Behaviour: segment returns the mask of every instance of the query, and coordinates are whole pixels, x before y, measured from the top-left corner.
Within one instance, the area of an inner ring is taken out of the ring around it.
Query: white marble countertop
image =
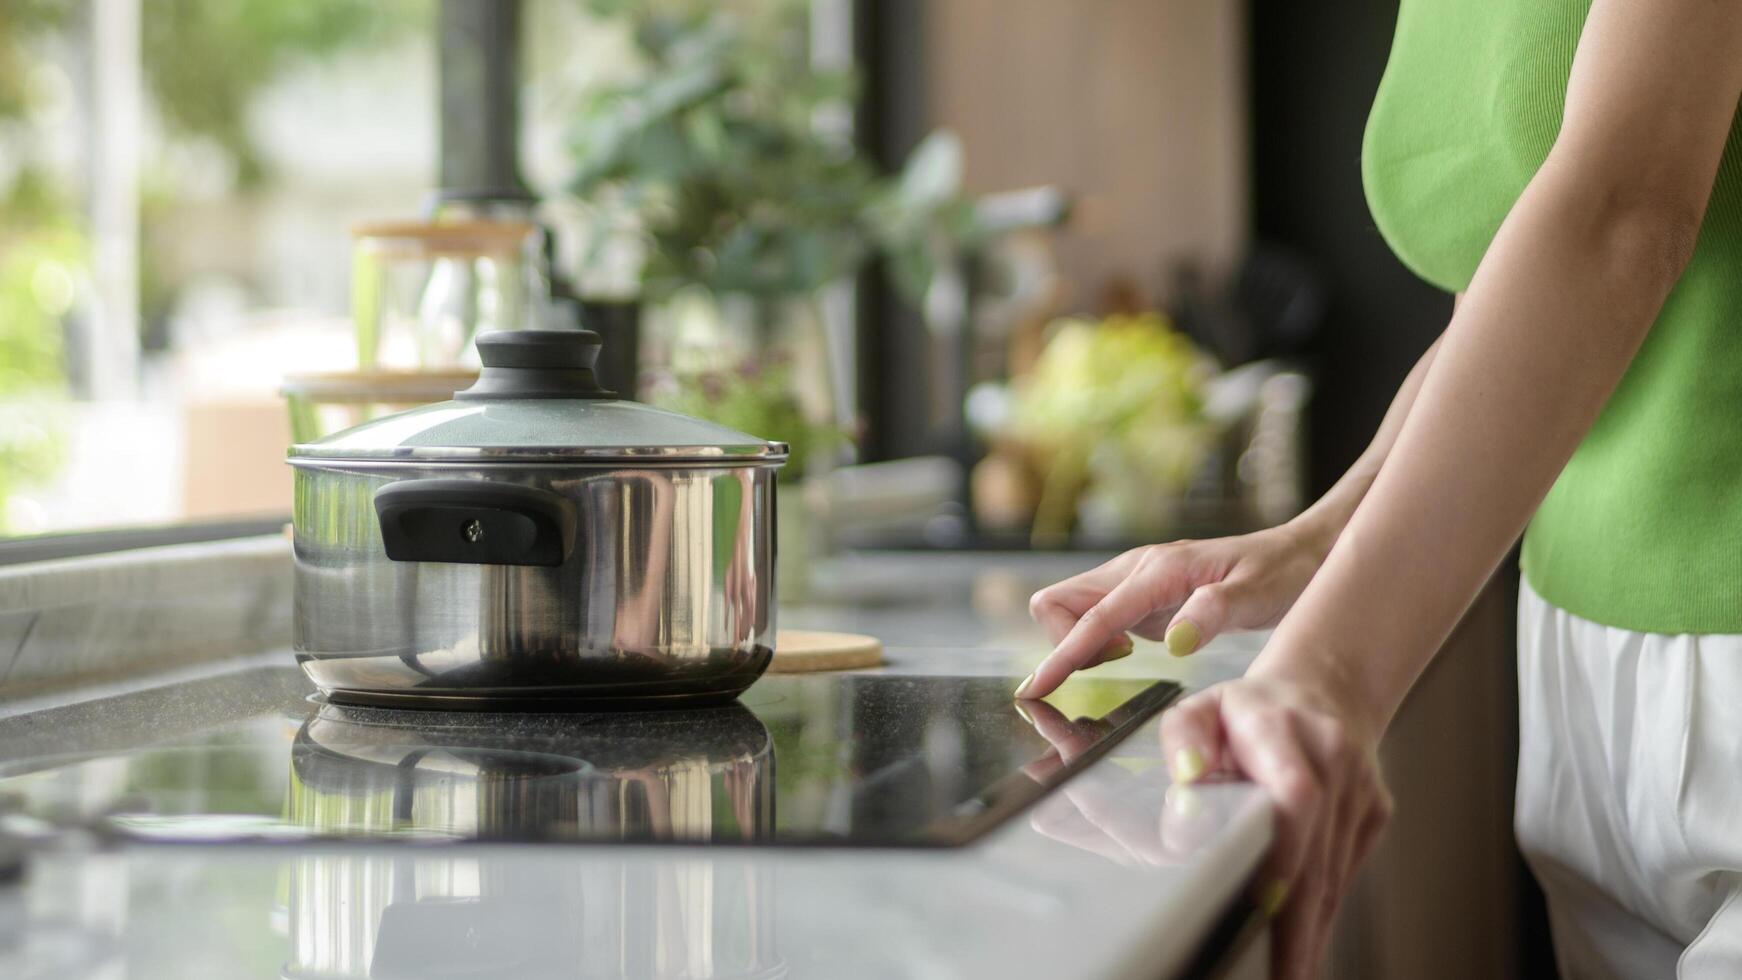
[[[1270,810],[1258,791],[1245,784],[1170,789],[1153,719],[1091,768],[976,844],[954,850],[822,849],[488,845],[449,847],[130,847],[117,850],[56,849],[34,854],[22,882],[0,888],[0,976],[15,977],[727,977],[1166,977],[1183,970],[1211,928],[1244,893],[1270,838]],[[1034,585],[1085,565],[1081,557],[915,556],[850,558],[826,568],[818,593],[852,602],[782,610],[782,626],[867,631],[885,642],[888,673],[1021,676],[1047,649],[1023,610]],[[1104,675],[1178,679],[1192,687],[1238,673],[1257,650],[1258,640],[1236,636],[1182,662],[1141,641],[1133,657],[1097,669]],[[396,888],[450,901],[419,904],[416,916],[388,908]],[[260,664],[257,660],[213,665],[212,672]]]

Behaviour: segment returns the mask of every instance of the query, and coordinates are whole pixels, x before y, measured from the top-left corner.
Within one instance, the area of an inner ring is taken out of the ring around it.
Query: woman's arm
[[[1619,381],[1691,253],[1742,86],[1742,5],[1731,0],[1594,0],[1575,57],[1560,134],[1551,153],[1501,226],[1449,327],[1391,452],[1330,554],[1245,678],[1194,694],[1163,718],[1164,740],[1184,777],[1219,767],[1240,770],[1265,786],[1277,804],[1279,820],[1267,896],[1282,907],[1276,954],[1282,976],[1303,976],[1315,963],[1342,891],[1384,822],[1388,806],[1373,760],[1376,741],[1409,688],[1514,540]]]
[[[1342,676],[1366,724],[1379,730],[1521,531],[1620,379],[1691,254],[1742,88],[1742,4],[1704,0],[1599,0],[1592,9],[1575,58],[1560,137],[1495,237],[1444,339],[1394,447],[1338,543],[1253,670],[1264,675]]]

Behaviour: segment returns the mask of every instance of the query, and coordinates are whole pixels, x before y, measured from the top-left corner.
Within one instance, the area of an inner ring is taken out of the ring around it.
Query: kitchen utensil
[[[600,339],[584,329],[485,333],[476,342],[484,366],[477,383],[446,402],[379,419],[293,449],[296,601],[293,647],[306,674],[336,701],[384,705],[596,707],[699,704],[731,699],[761,675],[772,655],[775,473],[786,459],[788,447],[690,417],[613,397],[593,376]]]
[[[604,282],[576,282],[564,271],[586,263],[571,256],[559,257],[559,239],[548,211],[538,197],[520,186],[444,187],[426,198],[424,210],[432,221],[447,223],[472,221],[519,222],[533,226],[538,258],[532,274],[555,306],[578,301],[582,325],[600,334],[604,344],[597,370],[603,381],[627,398],[636,398],[640,369],[641,307],[634,281],[621,281],[621,275],[607,275]]]
[[[876,638],[858,634],[797,630],[783,630],[778,632],[769,672],[786,673],[864,668],[878,665],[882,658],[882,645]]]

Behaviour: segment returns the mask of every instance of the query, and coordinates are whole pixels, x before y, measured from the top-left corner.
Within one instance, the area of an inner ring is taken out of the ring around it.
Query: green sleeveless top
[[[1582,618],[1634,631],[1672,633],[1742,633],[1742,120],[1732,128],[1694,256],[1623,380],[1532,520],[1522,546],[1525,577],[1545,600]],[[1361,160],[1365,192],[1378,229],[1402,261],[1418,275],[1449,292],[1464,290],[1502,220],[1545,158],[1558,132],[1574,50],[1590,0],[1403,0],[1391,54],[1368,121]]]

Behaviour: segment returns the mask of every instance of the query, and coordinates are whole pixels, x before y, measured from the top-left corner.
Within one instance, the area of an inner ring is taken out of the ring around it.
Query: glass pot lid
[[[789,447],[699,419],[617,397],[599,384],[593,369],[602,342],[595,332],[577,329],[496,331],[479,335],[476,342],[483,368],[476,383],[447,401],[376,419],[290,449],[291,462],[339,461],[582,462],[619,461],[651,462],[778,463],[785,460]]]

